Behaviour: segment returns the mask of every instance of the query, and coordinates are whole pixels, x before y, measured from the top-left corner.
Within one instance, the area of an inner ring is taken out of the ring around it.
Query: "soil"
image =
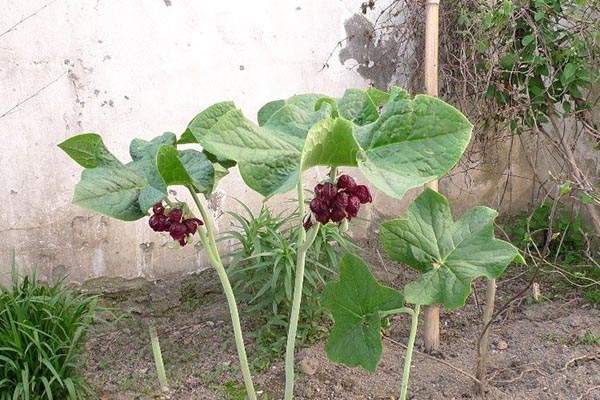
[[[98,324],[88,336],[84,373],[100,399],[170,399],[243,400],[245,396],[226,303],[215,274],[211,269],[191,274],[168,276],[153,282],[138,280],[131,281],[99,280],[88,282],[85,289],[102,295],[102,303],[113,308],[119,319],[108,324]],[[567,400],[600,399],[600,310],[583,301],[575,291],[536,303],[524,297],[499,317],[492,326],[487,390],[482,397],[476,397],[473,378],[476,358],[476,343],[481,323],[481,307],[478,300],[484,298],[485,282],[478,281],[465,309],[441,312],[441,351],[433,356],[422,354],[422,342],[418,338],[411,374],[408,399],[508,399]],[[391,320],[391,329],[385,332],[383,358],[375,374],[330,363],[324,353],[324,341],[297,351],[295,398],[299,400],[318,399],[396,399],[399,390],[409,326],[408,316],[398,315]],[[412,275],[409,271],[380,256],[375,243],[364,242],[364,257],[381,281],[400,288]],[[274,361],[265,371],[253,373],[254,381],[263,399],[281,399],[284,385],[284,369],[282,361]],[[511,267],[506,277],[498,282],[497,305],[502,304],[527,285],[523,267]],[[161,392],[153,359],[148,328],[151,323],[157,328],[169,386],[168,392]],[[253,342],[246,337],[249,359],[253,357]],[[246,327],[252,326],[251,317],[245,316],[243,322]]]

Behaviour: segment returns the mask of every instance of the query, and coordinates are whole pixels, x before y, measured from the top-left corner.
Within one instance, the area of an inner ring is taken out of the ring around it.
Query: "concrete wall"
[[[170,271],[192,270],[207,265],[202,252],[190,246],[180,250],[171,248],[169,237],[148,230],[146,220],[136,223],[119,222],[84,210],[70,204],[72,192],[82,170],[57,148],[56,144],[73,135],[84,132],[101,132],[108,147],[122,160],[128,160],[128,144],[133,137],[149,139],[165,131],[180,133],[195,114],[210,104],[227,99],[233,100],[251,119],[264,102],[302,92],[321,92],[337,96],[347,87],[367,87],[368,81],[345,67],[334,57],[328,68],[320,69],[344,34],[344,22],[360,10],[361,0],[327,1],[312,0],[251,2],[227,0],[212,2],[185,0],[53,0],[5,0],[0,19],[0,134],[4,145],[0,157],[0,273],[9,272],[10,251],[15,250],[18,264],[25,268],[36,268],[45,278],[69,273],[71,280],[79,282],[99,276],[141,277],[152,278]],[[212,201],[216,215],[220,215],[235,196],[258,208],[260,198],[242,186],[239,177],[232,175],[221,184],[221,194]],[[221,218],[220,229],[228,228],[226,221]]]
[[[151,232],[145,219],[136,223],[119,222],[69,204],[82,169],[55,146],[66,138],[82,132],[101,132],[108,147],[122,160],[128,160],[128,145],[133,137],[149,139],[166,131],[181,133],[191,118],[203,108],[221,100],[233,100],[251,119],[265,102],[299,93],[318,92],[340,97],[346,87],[388,86],[399,82],[398,65],[405,58],[392,42],[371,40],[371,25],[360,12],[362,0],[323,1],[315,0],[241,2],[230,0],[211,2],[187,0],[26,0],[6,0],[0,19],[0,133],[4,147],[0,155],[0,276],[10,271],[9,258],[13,248],[22,269],[36,268],[45,279],[68,274],[71,281],[80,282],[99,277],[155,278],[169,272],[192,271],[209,265],[199,245],[176,249],[168,235]],[[440,188],[450,198],[457,214],[476,204],[484,204],[509,212],[520,209],[537,199],[533,165],[546,180],[551,167],[535,154],[536,143],[530,138],[521,137],[512,142],[474,143],[456,172],[441,181]],[[262,198],[244,186],[238,174],[231,174],[222,181],[216,194],[207,203],[221,231],[231,228],[225,210],[241,210],[235,199],[240,199],[257,211]],[[375,192],[373,204],[361,212],[367,221],[352,225],[356,237],[373,237],[380,219],[400,215],[415,191],[399,203]],[[308,177],[309,185],[324,178],[326,170],[311,170]],[[598,159],[592,156],[593,167],[598,172]],[[366,16],[375,18],[379,13],[375,9]],[[279,196],[280,203],[295,194]],[[385,8],[385,2],[377,2],[376,7]],[[336,46],[345,37],[353,38]]]

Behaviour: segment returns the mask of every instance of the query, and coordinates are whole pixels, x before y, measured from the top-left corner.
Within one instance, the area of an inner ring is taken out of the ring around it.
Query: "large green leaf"
[[[403,300],[401,293],[394,289],[380,285],[370,272],[365,262],[355,255],[347,254],[341,259],[340,274],[340,281],[329,283],[325,287],[322,299],[323,306],[329,308],[332,313],[335,323],[328,340],[326,348],[329,359],[334,362],[339,362],[351,367],[359,365],[373,374],[382,355],[381,322],[381,312],[402,308]]]
[[[406,301],[415,304],[442,304],[449,309],[463,307],[470,292],[472,279],[483,276],[493,279],[501,275],[511,261],[522,261],[522,257],[514,246],[507,242],[494,238],[493,224],[497,211],[481,206],[470,209],[454,223],[448,202],[441,194],[427,188],[408,208],[406,219],[397,219],[382,223],[380,232],[382,246],[388,255],[393,259],[407,264],[423,273],[420,277],[406,286],[404,292]]]
[[[160,176],[156,167],[156,155],[159,148],[163,145],[175,145],[176,141],[176,135],[170,132],[167,132],[162,135],[156,137],[149,141],[135,138],[131,141],[129,149],[131,157],[134,161],[126,165],[131,169],[145,178],[147,185],[140,191],[139,202],[141,210],[147,210],[154,204],[167,197],[167,186]]]
[[[330,116],[331,111],[329,106],[325,105],[315,108],[318,100],[324,96],[317,94],[303,94],[301,95],[296,95],[284,101],[283,105],[273,112],[261,126],[271,129],[274,134],[286,136],[291,136],[303,140],[311,127],[317,122]]]
[[[367,92],[357,89],[347,89],[343,96],[338,102],[338,109],[341,116],[360,126],[375,122],[379,117],[378,107],[375,104]]]
[[[72,159],[85,168],[92,168],[104,166],[109,166],[122,165],[120,161],[107,149],[102,140],[101,136],[95,133],[86,133],[71,137],[57,146],[67,153]]]
[[[229,111],[235,109],[234,103],[230,101],[226,101],[211,105],[193,118],[178,142],[179,144],[194,143],[201,143],[202,136],[208,131],[217,123],[219,119]]]
[[[150,158],[154,159],[159,147],[165,144],[171,145],[175,145],[177,141],[175,133],[169,132],[165,132],[163,135],[156,137],[149,141],[136,138],[131,141],[129,151],[133,161],[137,161],[144,158]]]
[[[319,165],[332,166],[356,166],[356,155],[359,149],[353,134],[353,123],[343,118],[339,118],[333,119],[329,118],[316,123],[310,130],[305,141],[302,156],[301,166],[303,171],[313,166]]]
[[[189,149],[182,151],[178,151],[174,146],[164,145],[159,148],[156,158],[156,164],[159,173],[167,185],[183,185],[192,188],[197,192],[208,194],[213,189],[214,173],[213,165],[202,152]]]
[[[159,175],[158,175],[154,158],[144,158],[127,164],[127,168],[144,178],[145,186],[141,189],[138,201],[141,210],[147,210],[155,204],[163,200],[167,195],[167,186]]]
[[[299,173],[300,161],[300,150],[303,142],[293,136],[280,135],[268,128],[258,126],[245,118],[239,110],[235,109],[228,112],[206,133],[196,135],[204,149],[219,156],[237,161],[239,165],[240,172],[247,185],[258,192],[266,196],[287,191],[294,187]],[[190,127],[191,131],[196,133],[195,127]]]
[[[358,156],[358,166],[371,183],[388,195],[395,198],[402,198],[407,190],[435,179],[445,174],[458,162],[470,139],[472,126],[469,122],[458,110],[439,99],[424,95],[418,95],[411,101],[404,91],[399,91],[391,97],[379,119],[373,123],[356,129],[356,138],[363,150]]]
[[[80,182],[76,185],[73,203],[85,208],[119,219],[129,221],[136,220],[145,216],[145,210],[140,209],[138,198],[140,192],[146,184],[144,179],[128,168],[123,167],[99,167],[84,170]]]
[[[265,196],[286,192],[296,185],[300,172],[315,165],[338,166],[358,166],[371,183],[392,197],[401,198],[407,190],[437,178],[446,173],[455,165],[469,142],[472,126],[459,111],[439,99],[422,95],[410,99],[405,91],[396,88],[389,94],[372,89],[365,91],[351,88],[338,100],[314,94],[298,95],[284,101],[279,100],[266,104],[259,112],[259,126],[248,120],[233,106],[219,106],[218,112],[210,108],[200,113],[194,120],[203,121],[209,119],[209,123],[190,123],[189,131],[205,150],[220,157],[237,161],[243,178],[247,185]],[[202,115],[212,115],[211,119]]]
[[[285,105],[285,100],[275,100],[269,102],[260,108],[257,114],[257,121],[259,126],[263,126],[268,121],[271,116]]]

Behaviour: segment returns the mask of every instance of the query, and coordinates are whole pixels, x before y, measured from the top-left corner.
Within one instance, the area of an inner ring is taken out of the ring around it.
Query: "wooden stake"
[[[426,94],[438,97],[438,60],[439,38],[439,10],[440,0],[427,0],[426,4],[425,49],[424,67],[425,83],[424,81]],[[425,352],[430,353],[439,351],[440,347],[439,328],[440,323],[439,320],[440,309],[439,305],[435,305],[425,307],[424,312],[424,342]],[[430,188],[438,192],[438,181],[436,180],[426,184]]]
[[[486,297],[486,301],[483,318],[483,326],[485,330],[480,338],[478,345],[478,353],[476,377],[479,381],[476,386],[476,393],[481,396],[485,390],[486,377],[487,361],[489,352],[490,340],[490,333],[491,329],[490,322],[494,312],[494,308],[496,288],[496,279],[488,279],[487,284]]]

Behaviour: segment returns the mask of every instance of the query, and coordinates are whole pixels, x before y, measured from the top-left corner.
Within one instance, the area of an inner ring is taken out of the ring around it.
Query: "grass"
[[[575,339],[575,344],[578,345],[600,345],[600,337],[596,335],[592,332],[591,331],[587,331],[584,335]]]
[[[81,356],[86,335],[94,320],[94,314],[97,309],[96,297],[84,295],[63,287],[63,280],[49,285],[39,282],[35,274],[19,277],[17,272],[14,255],[11,262],[11,287],[0,286],[0,400],[19,399],[27,400],[34,399],[83,399],[91,392],[82,375],[82,363]]]

